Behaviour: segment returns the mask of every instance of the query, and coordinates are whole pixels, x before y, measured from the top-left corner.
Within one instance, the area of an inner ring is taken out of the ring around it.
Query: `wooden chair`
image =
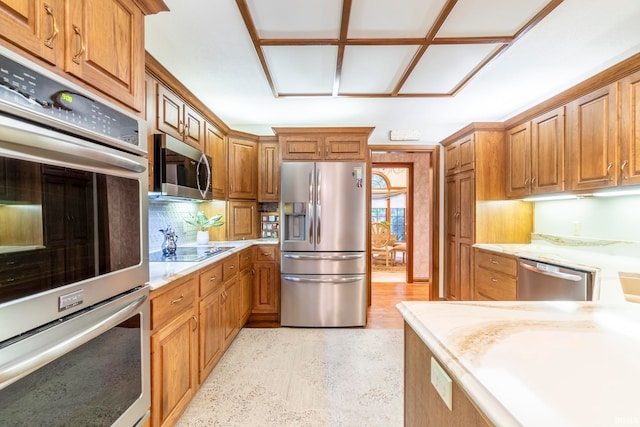
[[[388,225],[378,222],[372,223],[371,236],[371,250],[372,256],[378,255],[378,258],[384,258],[386,266],[389,266],[389,261],[390,259],[394,265],[395,263],[393,246],[395,238],[396,237],[390,234],[390,230]]]

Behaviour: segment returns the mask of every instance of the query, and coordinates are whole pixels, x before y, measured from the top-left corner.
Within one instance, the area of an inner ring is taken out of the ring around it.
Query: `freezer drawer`
[[[366,284],[365,275],[295,275],[281,274],[281,326],[308,327],[341,327],[364,326],[366,322]]]
[[[281,272],[289,274],[332,274],[336,275],[347,274],[364,274],[366,271],[366,257],[365,252],[281,252]]]

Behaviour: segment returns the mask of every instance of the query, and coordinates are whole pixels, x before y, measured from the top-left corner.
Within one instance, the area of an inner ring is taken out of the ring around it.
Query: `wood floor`
[[[367,323],[366,328],[371,329],[403,329],[403,320],[400,314],[395,308],[396,304],[402,301],[421,300],[429,300],[429,284],[383,283],[372,283],[372,292],[371,305],[368,309],[367,314]]]

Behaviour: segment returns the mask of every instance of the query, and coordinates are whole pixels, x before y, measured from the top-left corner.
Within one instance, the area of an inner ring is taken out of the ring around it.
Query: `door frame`
[[[430,230],[430,247],[431,259],[429,276],[429,300],[436,301],[440,299],[439,293],[440,289],[440,221],[440,145],[404,145],[377,144],[368,146],[368,153],[367,182],[371,183],[372,156],[373,152],[400,153],[404,154],[409,153],[428,154],[431,166],[431,181],[428,190],[431,193],[430,202],[431,225]],[[370,245],[371,239],[370,232],[371,227],[367,227],[367,268],[368,274],[367,279],[368,283],[367,290],[367,304],[371,306],[371,260]],[[370,221],[371,203],[371,186],[367,184],[367,199],[368,221]]]

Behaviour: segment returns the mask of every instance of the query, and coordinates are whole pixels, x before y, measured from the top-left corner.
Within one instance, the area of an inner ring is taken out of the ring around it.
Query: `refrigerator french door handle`
[[[330,279],[310,278],[304,278],[292,276],[283,276],[283,279],[287,281],[296,282],[324,283],[348,283],[357,282],[363,280],[363,276],[350,276]]]
[[[350,260],[363,258],[365,256],[362,254],[338,255],[306,255],[288,254],[284,254],[283,257],[288,259],[307,260]]]
[[[322,196],[321,189],[321,177],[322,179],[321,173],[318,168],[316,171],[316,210],[317,208],[316,217],[316,243],[319,244],[321,243],[321,194]]]
[[[313,189],[314,185],[313,178],[313,168],[309,173],[309,201],[308,206],[309,228],[309,236],[308,240],[310,245],[314,245],[313,232],[314,217],[313,213]]]

